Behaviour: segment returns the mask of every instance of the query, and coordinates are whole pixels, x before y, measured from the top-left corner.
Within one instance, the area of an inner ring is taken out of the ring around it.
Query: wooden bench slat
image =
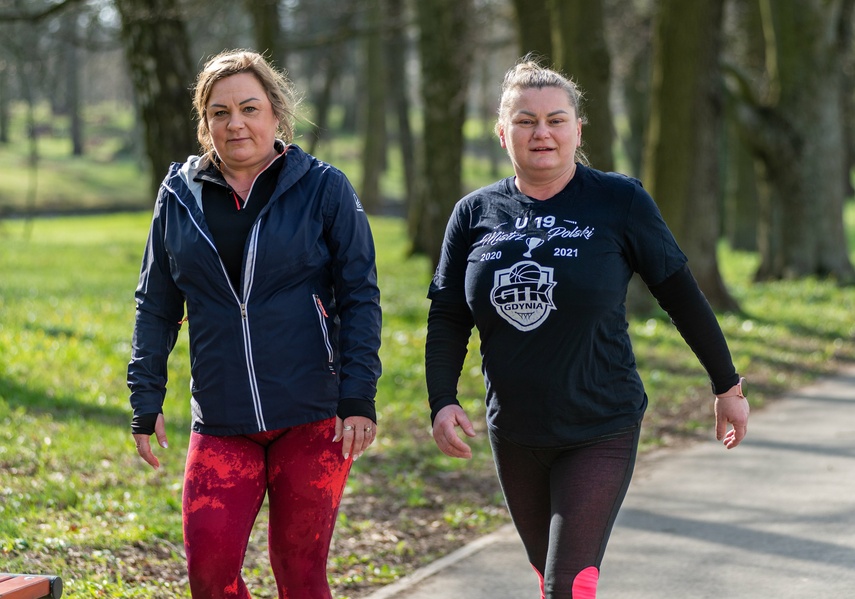
[[[51,584],[50,579],[42,576],[32,576],[28,575],[12,576],[4,575],[6,578],[0,578],[0,598],[5,599],[42,599],[51,595]]]

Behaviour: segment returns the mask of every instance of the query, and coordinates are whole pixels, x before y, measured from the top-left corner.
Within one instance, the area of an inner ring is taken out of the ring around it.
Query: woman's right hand
[[[475,437],[475,430],[462,407],[456,404],[443,407],[436,415],[433,426],[433,436],[439,449],[448,456],[468,459],[472,457],[471,448],[457,434],[455,429],[459,426],[468,437]]]
[[[150,435],[144,434],[133,434],[137,451],[141,458],[155,469],[159,468],[160,464],[159,460],[152,452],[150,441]],[[158,415],[155,425],[155,436],[160,446],[164,448],[168,448],[168,444],[165,429],[165,421],[162,413]]]

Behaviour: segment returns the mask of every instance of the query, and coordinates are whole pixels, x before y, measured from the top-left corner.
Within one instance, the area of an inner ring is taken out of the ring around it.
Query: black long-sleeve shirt
[[[638,425],[647,403],[629,338],[624,303],[629,279],[638,271],[709,373],[715,392],[724,392],[739,380],[716,318],[686,265],[686,260],[649,195],[635,179],[599,172],[581,165],[565,190],[547,201],[534,200],[519,192],[510,178],[474,192],[459,202],[448,224],[440,263],[430,288],[431,306],[426,347],[426,374],[432,417],[444,406],[457,402],[456,389],[472,326],[477,326],[480,336],[489,426],[510,440],[529,446],[553,446],[597,437]]]

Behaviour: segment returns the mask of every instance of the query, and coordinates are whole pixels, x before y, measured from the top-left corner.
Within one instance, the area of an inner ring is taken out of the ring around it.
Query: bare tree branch
[[[51,4],[40,11],[30,12],[0,12],[0,22],[14,22],[27,21],[35,23],[51,17],[67,9],[87,1],[85,0],[63,0],[55,4]]]

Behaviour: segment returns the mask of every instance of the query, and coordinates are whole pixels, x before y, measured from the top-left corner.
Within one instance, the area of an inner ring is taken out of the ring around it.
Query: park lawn
[[[150,216],[145,212],[100,216],[0,221],[0,571],[62,574],[69,597],[150,598],[189,597],[183,570],[180,507],[182,472],[189,428],[187,339],[184,331],[172,356],[166,415],[171,448],[159,451],[163,467],[155,472],[137,458],[130,433],[125,378],[134,313],[133,294]],[[409,571],[450,547],[486,532],[507,521],[493,473],[483,423],[483,390],[474,338],[460,387],[461,400],[482,433],[473,441],[475,458],[466,463],[441,456],[431,441],[423,378],[423,351],[430,267],[423,258],[409,258],[405,222],[391,218],[373,217],[384,318],[382,357],[384,365],[378,396],[380,438],[355,465],[343,505],[330,562],[330,580],[338,598],[358,596]],[[750,378],[746,388],[755,409],[782,393],[855,360],[855,290],[821,280],[752,284],[756,256],[721,248],[722,274],[744,313],[719,315],[738,369]],[[665,316],[656,312],[630,321],[630,330],[651,403],[644,427],[644,449],[711,436],[711,395],[704,372]],[[262,548],[251,551],[246,568],[248,582],[272,587]],[[262,545],[264,532],[259,526],[251,545]]]

